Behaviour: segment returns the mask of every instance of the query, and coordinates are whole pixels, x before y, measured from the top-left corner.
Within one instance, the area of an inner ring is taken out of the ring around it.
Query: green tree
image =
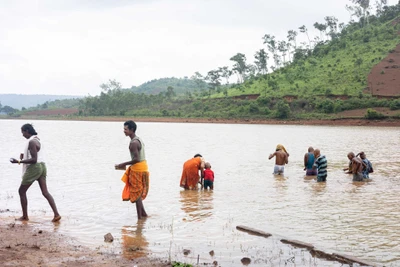
[[[376,10],[376,14],[379,18],[384,12],[384,11],[387,7],[387,0],[376,0],[375,4]]]
[[[278,68],[279,66],[277,64],[276,58],[278,57],[277,54],[277,44],[275,38],[275,36],[269,34],[265,34],[263,37],[264,42],[263,43],[263,44],[267,44],[267,49],[268,47],[269,52],[271,52],[273,58],[275,63],[275,68]]]
[[[323,36],[323,34],[326,34],[326,30],[328,26],[325,24],[320,23],[316,22],[315,22],[313,26],[315,26],[313,27],[320,31],[320,36],[322,41],[324,39]]]
[[[14,114],[14,113],[18,111],[18,110],[11,107],[7,105],[6,105],[2,107],[1,111],[7,114],[8,115]]]
[[[283,100],[279,100],[276,104],[275,106],[276,110],[276,117],[279,118],[284,119],[289,117],[290,115],[290,108],[288,104]]]
[[[279,41],[278,43],[278,47],[279,53],[280,51],[283,59],[283,63],[285,66],[286,62],[286,58],[285,58],[287,51],[287,45],[286,41]]]
[[[309,44],[309,49],[313,48],[311,47],[311,43],[308,33],[308,31],[305,25],[301,25],[303,26],[299,27],[300,32],[305,34],[307,37]]]
[[[364,23],[364,25],[369,25],[369,16],[370,4],[370,0],[350,0],[351,2],[360,6],[362,10],[362,15]]]
[[[226,79],[226,84],[229,84],[229,79],[232,75],[232,70],[230,70],[228,66],[223,66],[225,67],[219,67],[219,69],[218,70],[221,77]]]
[[[167,88],[167,92],[165,94],[168,99],[171,99],[172,97],[176,96],[176,92],[175,94],[174,89],[172,86],[168,86]]]
[[[269,56],[268,58],[268,53],[266,53],[264,49],[260,49],[260,50],[256,52],[254,56],[255,58],[255,64],[257,68],[259,73],[264,74],[266,74],[268,71],[267,63]]]
[[[330,30],[329,35],[330,35],[333,40],[336,36],[338,25],[338,19],[336,17],[332,16],[326,16],[325,18],[326,24],[329,28]]]
[[[209,83],[209,92],[211,95],[211,92],[218,88],[221,84],[220,79],[221,78],[219,70],[212,70],[210,71],[209,71],[206,77],[206,79]]]
[[[104,92],[108,92],[121,89],[121,83],[120,83],[114,79],[113,80],[109,79],[110,80],[106,83],[102,83],[100,86],[100,87]]]
[[[288,33],[287,37],[288,41],[289,42],[293,42],[293,46],[295,50],[297,47],[296,38],[298,33],[297,32],[293,30],[289,30]]]
[[[198,72],[195,72],[194,75],[191,76],[191,78],[196,84],[198,89],[204,89],[204,84],[205,84],[203,75]]]
[[[245,55],[241,53],[237,53],[236,55],[230,58],[230,60],[235,62],[234,66],[233,67],[233,71],[235,71],[237,73],[238,77],[238,82],[241,83],[245,81],[246,79],[247,64],[246,63],[246,57]]]

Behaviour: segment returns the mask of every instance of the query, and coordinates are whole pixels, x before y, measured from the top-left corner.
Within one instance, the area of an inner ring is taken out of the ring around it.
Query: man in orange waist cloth
[[[142,140],[136,134],[137,125],[134,121],[130,120],[124,123],[124,133],[131,138],[129,145],[129,149],[131,157],[131,160],[126,162],[114,165],[116,169],[126,168],[127,165],[130,165],[121,179],[125,184],[122,196],[123,201],[128,201],[129,199],[132,203],[136,203],[137,216],[139,220],[147,216],[144,206],[142,201],[146,198],[149,190],[149,173],[147,163],[145,157],[145,145]]]
[[[182,174],[180,182],[180,187],[182,187],[187,190],[197,190],[198,188],[198,184],[200,177],[204,177],[204,172],[205,162],[201,154],[196,154],[193,158],[188,160],[184,163],[183,168]],[[200,174],[199,176],[199,172],[200,170]]]

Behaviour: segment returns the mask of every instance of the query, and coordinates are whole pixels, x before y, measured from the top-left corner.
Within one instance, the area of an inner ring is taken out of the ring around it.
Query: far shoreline
[[[163,117],[128,117],[118,116],[114,117],[108,116],[89,117],[67,116],[31,116],[9,117],[8,116],[2,117],[0,115],[0,119],[21,120],[53,120],[76,121],[101,121],[108,122],[132,120],[136,122],[149,122],[172,123],[205,123],[228,124],[243,124],[276,125],[299,125],[322,126],[361,126],[384,127],[400,127],[400,119],[393,119],[393,118],[378,120],[371,120],[357,117],[351,118],[316,119],[287,120],[269,119],[256,119],[252,118],[246,119],[240,119],[234,118],[230,119],[212,118],[185,118]]]

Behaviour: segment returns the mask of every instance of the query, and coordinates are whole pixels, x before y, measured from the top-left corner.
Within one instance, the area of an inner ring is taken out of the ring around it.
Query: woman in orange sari
[[[204,172],[205,162],[203,158],[200,154],[196,154],[193,158],[188,160],[184,163],[183,168],[182,174],[180,182],[180,187],[183,187],[184,189],[193,190],[197,190],[198,188],[198,184],[200,177],[203,177],[204,177]],[[200,172],[200,176],[199,175],[199,170]]]

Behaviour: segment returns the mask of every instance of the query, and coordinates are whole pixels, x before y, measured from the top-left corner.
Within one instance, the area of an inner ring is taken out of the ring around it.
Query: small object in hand
[[[115,165],[115,169],[118,170],[126,170],[126,166],[123,166]]]

